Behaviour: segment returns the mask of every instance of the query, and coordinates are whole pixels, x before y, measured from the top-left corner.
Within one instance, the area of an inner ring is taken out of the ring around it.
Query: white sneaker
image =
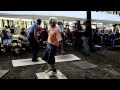
[[[55,77],[57,73],[58,72],[53,72],[48,75],[51,77]]]

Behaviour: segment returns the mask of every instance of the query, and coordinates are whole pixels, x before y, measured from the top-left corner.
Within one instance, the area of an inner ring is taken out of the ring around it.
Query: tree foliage
[[[101,11],[100,12],[104,12],[110,14],[120,15],[120,11]],[[96,11],[98,12],[100,11],[98,11]]]

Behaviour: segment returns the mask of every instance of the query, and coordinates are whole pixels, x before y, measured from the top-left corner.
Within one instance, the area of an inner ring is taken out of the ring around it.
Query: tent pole
[[[34,22],[34,14],[33,16],[33,24]]]
[[[91,21],[91,11],[87,11],[87,19]],[[91,24],[91,23],[90,22],[90,24]]]
[[[94,52],[93,44],[92,40],[92,34],[91,36],[89,40],[89,44],[90,50],[92,52]],[[90,28],[91,26],[91,11],[87,11],[87,20],[90,20]],[[92,31],[91,29],[91,35],[92,33]]]

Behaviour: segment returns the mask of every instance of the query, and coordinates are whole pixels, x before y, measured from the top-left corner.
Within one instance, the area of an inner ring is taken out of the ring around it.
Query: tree
[[[101,11],[99,12],[103,12],[111,14],[120,15],[120,11]]]

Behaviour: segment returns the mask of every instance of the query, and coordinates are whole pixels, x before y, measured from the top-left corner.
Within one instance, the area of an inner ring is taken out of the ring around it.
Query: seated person
[[[39,33],[38,38],[39,39],[41,43],[40,43],[42,47],[44,46],[45,48],[46,44],[45,41],[47,41],[48,35],[48,31],[44,28],[38,32],[41,32]]]
[[[2,43],[1,37],[0,39],[0,52],[5,52],[5,49]],[[0,33],[0,35],[1,35],[1,34]]]
[[[10,35],[10,28],[7,26],[5,26],[6,33],[7,31]]]
[[[116,39],[114,41],[115,46],[116,45],[120,45],[120,33],[118,31],[116,34]]]
[[[9,50],[11,46],[12,40],[11,35],[5,30],[7,29],[4,29],[1,34],[1,37],[3,45],[5,48],[5,50]]]
[[[46,29],[42,29],[44,30],[42,31],[40,37],[41,35],[42,41],[47,41],[48,35],[48,33]]]
[[[1,34],[1,38],[2,38],[3,45],[11,46],[12,41],[11,36],[8,32],[4,29]]]
[[[26,34],[25,28],[22,28],[20,34],[21,35],[28,37],[27,36],[27,32]]]
[[[118,32],[116,32],[116,38],[120,38],[120,33]]]
[[[40,39],[41,33],[45,30],[43,28],[39,27],[37,31],[37,36],[40,41]]]
[[[110,34],[110,37],[113,42],[116,38],[116,34],[114,32]]]
[[[11,51],[13,51],[17,54],[19,54],[21,49],[21,43],[16,42],[18,41],[13,41],[15,42],[12,42],[12,46]]]
[[[118,39],[117,37],[114,41],[114,45],[120,45],[120,36]]]
[[[12,25],[10,29],[10,33],[13,34],[15,33],[15,27]]]
[[[46,45],[45,41],[46,42],[48,38],[48,32],[45,28],[41,33],[41,40],[43,44],[43,46],[47,46]]]
[[[23,48],[26,48],[26,45],[29,44],[27,37],[27,35],[24,28],[21,29],[19,40],[20,38],[22,45]]]

